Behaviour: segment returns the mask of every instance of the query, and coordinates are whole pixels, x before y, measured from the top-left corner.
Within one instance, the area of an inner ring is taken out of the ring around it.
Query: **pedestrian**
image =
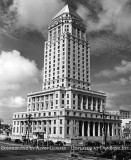
[[[113,157],[113,160],[117,160],[117,156],[115,154]]]

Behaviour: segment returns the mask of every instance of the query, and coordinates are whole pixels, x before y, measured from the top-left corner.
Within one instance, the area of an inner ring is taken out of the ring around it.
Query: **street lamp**
[[[26,114],[27,119],[28,131],[28,139],[27,143],[29,146],[29,138],[30,126],[31,118],[32,114],[28,114],[30,115]]]

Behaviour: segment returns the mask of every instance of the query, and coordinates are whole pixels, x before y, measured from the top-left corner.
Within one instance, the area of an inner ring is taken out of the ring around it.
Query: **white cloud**
[[[50,22],[53,17],[61,8],[64,4],[64,3],[58,0],[14,0],[14,2],[10,9],[12,11],[16,11],[17,24],[15,25],[22,27],[24,27],[30,30],[37,30],[43,33],[45,28],[47,29],[48,26]]]
[[[113,67],[115,68],[111,70],[103,70],[95,74],[96,77],[106,77],[111,78],[115,76],[122,75],[130,74],[131,72],[131,61],[127,61],[123,60],[121,61],[121,65]]]
[[[110,77],[110,76],[112,73],[112,71],[110,70],[103,70],[95,74],[95,77],[102,77],[100,76],[105,77],[111,78]]]
[[[124,74],[131,73],[131,61],[127,61],[123,60],[122,61],[120,66],[116,66],[114,70],[115,70],[116,74]]]
[[[10,52],[8,52],[2,51],[0,55],[0,88],[1,92],[5,92],[9,90],[17,90],[22,88],[23,87],[28,87],[28,86],[33,84],[37,84],[38,82],[39,71],[34,61],[30,61],[30,60],[25,58],[20,55],[20,52],[14,50]]]
[[[102,5],[103,11],[98,13],[98,20],[96,21],[93,19],[89,17],[89,10],[88,8],[86,9],[80,5],[79,7],[78,5],[78,13],[84,17],[87,22],[87,30],[100,30],[104,29],[116,31],[114,32],[119,33],[129,33],[127,32],[131,30],[131,15],[130,8],[131,8],[130,4],[130,0],[99,0],[100,4]]]
[[[106,108],[107,110],[111,110],[116,107],[115,102],[114,104],[113,98],[115,98],[119,96],[120,95],[113,92],[109,93],[110,92],[106,92],[107,97],[106,102]]]
[[[24,98],[19,96],[15,97],[8,97],[7,99],[7,97],[0,99],[0,107],[4,107],[2,106],[7,107],[12,107],[10,108],[15,107],[19,107],[17,108],[26,106],[26,102]]]
[[[124,85],[128,84],[129,80],[128,82],[128,79],[122,78],[119,79],[115,81],[111,81],[110,83],[112,84],[119,85]]]
[[[78,14],[79,15],[85,20],[89,14],[89,10],[84,6],[80,4],[79,5],[77,11],[76,11]]]

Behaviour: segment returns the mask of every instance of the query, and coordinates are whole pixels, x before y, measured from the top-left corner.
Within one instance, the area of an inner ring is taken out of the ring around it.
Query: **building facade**
[[[130,111],[126,110],[119,110],[121,117],[121,119],[126,119],[131,118],[130,115]]]
[[[122,120],[121,126],[122,128],[122,137],[125,138],[131,138],[131,118],[127,118],[127,119],[124,118],[120,120]]]
[[[107,111],[110,113],[119,114],[121,119],[127,119],[131,118],[130,113],[130,111],[128,110],[119,110],[115,111],[117,110],[113,110],[111,111]]]
[[[121,132],[121,126],[120,115],[116,114],[111,114],[107,113],[105,109],[106,103],[106,97],[105,93],[98,92],[91,90],[90,67],[90,52],[89,43],[87,40],[86,27],[82,19],[73,9],[66,5],[52,20],[49,26],[48,31],[48,41],[45,42],[44,57],[43,82],[41,91],[28,94],[27,99],[27,111],[25,112],[13,113],[13,135],[18,136],[26,135],[29,128],[31,138],[34,131],[41,130],[45,132],[45,139],[50,139],[54,141],[61,140],[65,141],[69,141],[73,138],[103,138],[103,120],[105,120],[106,128],[106,132],[108,137],[115,137],[120,136]],[[30,121],[27,120],[27,115],[31,115]]]

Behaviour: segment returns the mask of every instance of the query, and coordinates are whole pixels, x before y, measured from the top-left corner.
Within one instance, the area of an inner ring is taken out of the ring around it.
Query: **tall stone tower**
[[[43,89],[47,89],[56,87],[60,86],[65,87],[71,87],[75,88],[88,89],[89,91],[90,85],[90,55],[88,42],[86,38],[86,27],[83,23],[82,19],[78,14],[73,11],[74,10],[67,5],[52,19],[50,26],[49,24],[48,33],[48,40],[45,44],[44,57],[44,63],[43,84]]]
[[[103,112],[105,109],[106,96],[105,93],[98,92],[90,90],[90,55],[89,44],[86,38],[86,28],[81,17],[67,5],[52,19],[52,20],[48,30],[48,41],[45,42],[44,57],[44,62],[43,79],[42,90],[37,92],[29,93],[27,99],[27,112],[19,112],[13,114],[13,136],[26,136],[29,130],[30,136],[31,139],[35,133],[44,132],[45,140],[49,139],[55,141],[62,140],[60,141],[71,142],[73,138],[80,139],[85,138],[92,139],[97,138],[102,139],[103,133]],[[106,131],[109,136],[116,136],[120,135],[120,125],[121,121],[119,120],[120,116],[107,113],[105,113]],[[27,114],[31,114],[30,126],[27,122]]]

